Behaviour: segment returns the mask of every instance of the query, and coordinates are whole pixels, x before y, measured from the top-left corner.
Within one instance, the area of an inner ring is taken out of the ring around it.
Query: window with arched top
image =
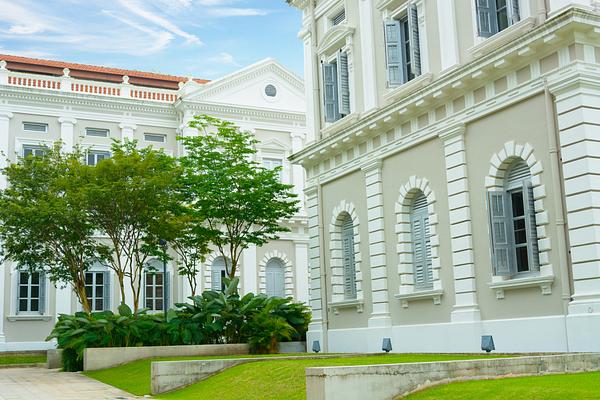
[[[144,299],[145,307],[152,311],[163,311],[168,307],[170,299],[170,274],[168,270],[166,276],[163,271],[164,267],[163,262],[157,259],[152,259],[146,263],[146,266],[144,274]]]
[[[267,263],[265,269],[266,291],[267,297],[285,297],[285,266],[282,260],[278,258],[271,258]]]
[[[356,276],[356,270],[354,246],[354,228],[352,218],[347,213],[341,217],[341,230],[343,271],[344,291],[344,299],[357,299]]]
[[[510,276],[539,270],[539,260],[534,199],[530,170],[525,161],[518,159],[509,166],[506,173],[502,190],[488,192],[488,205],[492,238],[492,258],[495,276]]]
[[[225,290],[225,279],[227,276],[227,269],[225,259],[222,257],[218,257],[214,259],[211,268],[211,291],[221,292]]]
[[[411,206],[410,216],[411,224],[412,246],[414,274],[414,284],[416,289],[431,289],[433,285],[432,254],[431,250],[429,216],[426,197],[421,191],[415,197]]]

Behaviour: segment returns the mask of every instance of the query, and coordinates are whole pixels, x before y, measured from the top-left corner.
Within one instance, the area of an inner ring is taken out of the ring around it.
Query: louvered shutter
[[[529,265],[531,270],[537,270],[539,267],[539,254],[537,234],[537,227],[536,222],[533,189],[531,182],[532,181],[526,180],[523,183],[523,199],[525,214],[525,218],[527,237]]]
[[[338,118],[337,83],[336,85],[337,77],[336,69],[334,64],[324,63],[323,66],[323,83],[324,101],[325,121],[330,123],[335,122]]]
[[[393,86],[402,84],[402,69],[401,40],[400,21],[389,21],[384,23],[384,29],[386,49],[386,57],[388,77],[388,82],[389,86]]]
[[[429,220],[428,216],[423,216],[423,222],[425,237],[424,236],[425,246],[425,263],[426,269],[425,273],[426,283],[425,287],[431,288],[433,283],[432,257],[430,238],[430,231]],[[424,214],[426,215],[426,211]]]
[[[356,291],[356,276],[355,265],[354,242],[354,236],[352,219],[348,217],[348,218],[344,220],[342,227],[342,241],[343,259],[344,291],[344,297],[347,299],[355,299],[357,294]]]
[[[15,271],[15,272],[17,276],[17,282],[16,289],[14,293],[14,297],[16,300],[16,305],[15,314],[18,315],[21,310],[20,303],[21,295],[20,297],[21,279],[21,272],[19,270]]]
[[[221,272],[223,268],[221,259],[216,259],[212,266],[211,273],[211,290],[218,292],[222,291],[221,290]]]
[[[519,0],[510,0],[510,21],[511,25],[516,23],[520,21],[520,13]]]
[[[510,276],[515,274],[516,270],[516,263],[514,259],[515,256],[511,238],[508,231],[510,224],[507,208],[508,201],[506,192],[493,191],[495,192],[488,192],[488,205],[490,216],[492,239],[493,258],[494,274],[498,276]]]
[[[412,72],[415,77],[421,75],[421,65],[420,44],[419,27],[417,6],[415,4],[411,4],[408,8],[408,16],[409,32],[410,38],[409,36],[411,55],[411,66]]]
[[[103,309],[106,310],[112,310],[111,299],[111,274],[108,272],[103,272]]]
[[[425,235],[424,232],[423,220],[420,215],[414,213],[411,217],[411,228],[413,252],[414,282],[415,286],[418,288],[422,288],[426,282],[426,253],[424,241],[423,239]]]
[[[348,59],[346,52],[338,52],[337,56],[338,90],[338,109],[340,114],[345,115],[350,115],[350,97],[349,82]]]
[[[164,277],[163,283],[164,285],[164,291],[163,289],[164,296],[164,300],[163,304],[164,310],[168,310],[170,305],[171,299],[171,272],[167,271]]]
[[[39,275],[39,313],[40,315],[44,315],[45,313],[46,299],[46,278],[45,274],[40,272]]]
[[[478,28],[478,32],[480,37],[490,37],[498,31],[497,24],[495,16],[495,8],[493,2],[496,0],[476,0],[476,8]]]
[[[284,268],[283,264],[278,259],[272,259],[267,263],[266,272],[266,292],[267,296],[272,297],[284,297],[285,292],[284,287],[285,287]]]

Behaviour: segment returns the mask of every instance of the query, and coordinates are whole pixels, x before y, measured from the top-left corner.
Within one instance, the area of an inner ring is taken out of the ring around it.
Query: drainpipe
[[[324,330],[323,331],[323,347],[325,352],[329,352],[328,343],[329,320],[328,315],[329,311],[328,306],[327,266],[325,255],[325,240],[324,217],[323,213],[324,209],[323,204],[323,197],[322,186],[320,182],[317,182],[318,221],[319,239],[320,276],[322,299],[322,322]]]
[[[573,291],[572,282],[572,274],[570,252],[570,245],[568,237],[568,231],[565,201],[565,196],[564,183],[562,171],[562,160],[558,144],[558,133],[556,117],[556,111],[554,99],[548,88],[547,81],[544,79],[544,89],[546,112],[546,118],[549,152],[551,161],[550,164],[551,179],[554,187],[552,191],[553,195],[553,201],[556,207],[557,249],[561,279],[561,283],[563,310],[565,325],[567,352],[569,351],[568,333],[566,323],[566,317],[568,313],[568,307]]]
[[[320,65],[318,55],[318,45],[316,24],[315,11],[315,0],[309,0],[310,29],[312,50],[310,55],[313,59],[312,78],[313,88],[312,96],[314,117],[313,120],[313,131],[315,135],[314,137],[316,141],[321,138],[321,110],[320,103],[321,105],[320,96],[319,73]]]

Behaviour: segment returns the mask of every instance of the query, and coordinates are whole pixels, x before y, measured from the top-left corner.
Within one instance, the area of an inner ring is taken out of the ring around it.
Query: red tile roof
[[[185,77],[148,72],[105,67],[59,61],[48,60],[17,56],[4,54],[0,54],[0,61],[3,60],[7,62],[7,69],[19,72],[25,72],[57,76],[62,76],[64,67],[70,69],[70,76],[75,78],[102,81],[116,83],[122,82],[122,77],[126,74],[129,78],[129,83],[134,85],[177,90],[179,82],[184,82],[189,79]],[[193,80],[201,84],[209,82],[208,80],[198,79]]]

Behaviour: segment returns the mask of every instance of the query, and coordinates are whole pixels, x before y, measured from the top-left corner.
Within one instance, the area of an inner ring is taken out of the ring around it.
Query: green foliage
[[[63,360],[64,369],[69,371],[82,369],[84,349],[90,347],[115,347],[212,344],[229,343],[249,343],[254,353],[276,352],[278,341],[304,338],[310,317],[307,307],[302,304],[292,302],[292,299],[269,298],[262,294],[256,295],[251,293],[240,298],[237,288],[239,281],[236,277],[233,281],[227,281],[227,286],[224,292],[207,291],[200,295],[191,297],[191,303],[176,304],[176,309],[169,310],[166,322],[161,314],[147,314],[145,310],[134,312],[125,304],[120,305],[117,315],[109,311],[89,314],[61,315],[51,334],[46,340],[57,338],[59,348],[65,349]]]
[[[228,276],[233,279],[243,250],[251,244],[260,246],[271,240],[278,239],[278,233],[288,231],[279,223],[283,219],[289,218],[298,211],[296,196],[291,190],[293,186],[281,183],[279,179],[280,169],[271,170],[264,168],[253,160],[257,141],[251,133],[243,131],[230,122],[207,116],[197,116],[189,125],[199,130],[199,136],[179,138],[186,149],[186,155],[179,160],[183,169],[182,182],[182,189],[192,212],[198,220],[203,221],[215,245],[225,259]]]
[[[22,268],[31,272],[42,271],[48,275],[51,281],[64,285],[71,284],[84,309],[89,310],[85,293],[85,272],[96,259],[106,257],[107,247],[94,239],[95,227],[86,210],[85,188],[90,181],[92,169],[82,163],[82,152],[77,148],[72,154],[64,154],[61,150],[61,143],[57,142],[53,147],[46,150],[44,155],[23,157],[0,172],[6,175],[9,185],[5,190],[0,190],[0,240],[3,244],[0,248],[3,258],[12,260]]]

